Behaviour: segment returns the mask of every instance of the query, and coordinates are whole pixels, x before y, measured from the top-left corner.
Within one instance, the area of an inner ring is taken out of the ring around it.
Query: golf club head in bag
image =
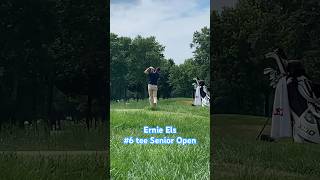
[[[275,59],[278,66],[279,70],[281,74],[285,74],[287,73],[286,69],[287,63],[286,56],[283,51],[283,50],[279,48],[275,50],[266,54],[265,53],[265,58],[268,58]]]

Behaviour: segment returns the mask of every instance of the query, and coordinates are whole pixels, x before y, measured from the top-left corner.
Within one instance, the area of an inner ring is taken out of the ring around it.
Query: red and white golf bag
[[[276,59],[281,73],[279,73],[270,68],[265,69],[265,74],[270,74],[271,85],[276,88],[275,93],[272,116],[271,135],[272,138],[277,139],[285,137],[293,137],[295,142],[303,142],[320,143],[320,99],[316,92],[318,92],[316,87],[306,76],[302,67],[302,64],[298,61],[285,61],[278,56],[276,52],[267,53],[266,57],[272,58]]]

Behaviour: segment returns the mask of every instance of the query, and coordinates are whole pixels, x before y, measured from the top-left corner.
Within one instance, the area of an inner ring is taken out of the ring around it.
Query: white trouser
[[[149,98],[150,104],[153,108],[154,107],[157,105],[157,92],[158,88],[157,85],[154,85],[148,84],[148,88]]]

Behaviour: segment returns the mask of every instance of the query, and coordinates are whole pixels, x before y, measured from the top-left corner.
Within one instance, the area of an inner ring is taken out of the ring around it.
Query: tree
[[[204,80],[208,83],[207,84],[210,88],[210,29],[206,27],[203,27],[200,32],[196,31],[193,36],[193,41],[191,44],[191,48],[195,48],[194,52],[194,60],[197,67],[197,77]]]
[[[272,90],[269,86],[268,81],[263,74],[263,69],[275,63],[265,59],[264,54],[279,47],[283,49],[287,52],[290,59],[303,59],[308,71],[313,75],[317,73],[316,68],[318,55],[317,51],[319,38],[316,35],[319,30],[318,23],[318,14],[319,4],[315,1],[276,1],[254,0],[242,0],[233,8],[226,8],[220,13],[213,11],[211,21],[211,28],[212,68],[212,72],[211,81],[213,89],[214,101],[213,112],[222,113],[233,113],[256,114],[263,115],[268,114],[268,108],[271,104],[269,101]]]

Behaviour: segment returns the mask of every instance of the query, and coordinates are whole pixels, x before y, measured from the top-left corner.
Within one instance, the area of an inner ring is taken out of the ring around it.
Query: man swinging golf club
[[[160,69],[159,67],[155,68],[151,67],[149,67],[143,72],[148,75],[148,89],[149,99],[150,105],[153,110],[155,110],[157,105],[157,92],[158,88],[157,86],[159,77]]]

